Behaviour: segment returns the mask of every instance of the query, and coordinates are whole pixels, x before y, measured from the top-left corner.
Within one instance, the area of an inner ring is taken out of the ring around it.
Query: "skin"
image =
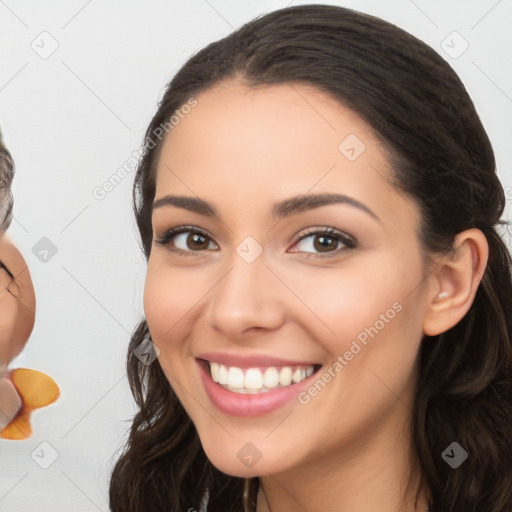
[[[22,401],[11,380],[5,376],[8,364],[24,347],[32,331],[35,318],[35,308],[36,302],[33,284],[24,258],[8,237],[4,233],[0,238],[0,376],[0,428],[5,427],[14,417],[22,406]]]
[[[36,302],[33,284],[24,258],[5,233],[0,239],[0,260],[4,267],[0,265],[0,365],[5,366],[21,351],[26,343],[33,328],[35,319],[35,308]]]
[[[153,341],[160,351],[158,361],[198,431],[206,455],[220,471],[241,477],[260,476],[257,511],[312,511],[338,510],[346,512],[397,511],[410,472],[416,480],[418,467],[408,433],[418,366],[418,352],[423,334],[437,334],[456,324],[470,307],[487,260],[486,238],[478,230],[468,230],[457,237],[458,252],[453,259],[439,258],[427,268],[417,233],[420,219],[418,205],[388,184],[391,172],[386,153],[368,125],[334,99],[314,87],[289,83],[251,89],[236,81],[225,81],[197,96],[198,105],[166,136],[157,168],[155,201],[170,193],[198,197],[215,205],[220,216],[211,218],[170,205],[154,209],[152,221],[154,236],[160,239],[169,228],[188,224],[207,232],[207,249],[196,250],[192,239],[180,234],[165,247],[154,242],[149,259],[144,294],[145,313]],[[374,325],[395,302],[403,307],[306,406],[294,399],[276,411],[257,417],[235,417],[218,411],[206,395],[194,358],[206,350],[238,354],[263,354],[322,363],[319,376],[350,348],[352,341],[367,327]],[[272,203],[298,195],[326,192],[344,194],[362,202],[380,219],[347,204],[332,204],[305,211],[277,221],[270,218]],[[331,227],[355,237],[359,245],[352,250],[334,241],[326,258],[313,245],[319,235],[296,242],[310,228],[321,229]],[[263,253],[250,265],[236,253],[236,247],[249,235],[263,248]],[[365,144],[365,151],[351,162],[337,148],[348,134],[354,134]],[[236,455],[248,441],[262,453],[260,461],[248,468]],[[414,510],[410,494],[404,496],[405,510]],[[181,255],[170,251],[174,243],[189,255]],[[417,510],[426,510],[423,493]],[[449,294],[442,300],[435,299],[442,290]]]

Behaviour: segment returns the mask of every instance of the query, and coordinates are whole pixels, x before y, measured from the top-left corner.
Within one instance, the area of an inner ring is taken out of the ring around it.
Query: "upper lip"
[[[226,366],[242,368],[267,367],[272,366],[278,367],[285,366],[289,366],[293,367],[298,366],[320,366],[316,362],[292,360],[279,358],[268,355],[239,355],[217,352],[208,352],[197,355],[197,358],[221,364]]]

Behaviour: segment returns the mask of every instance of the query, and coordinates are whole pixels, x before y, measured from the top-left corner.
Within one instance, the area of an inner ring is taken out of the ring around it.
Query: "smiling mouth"
[[[258,394],[292,386],[304,380],[317,372],[321,366],[320,364],[308,365],[284,366],[276,366],[241,368],[234,366],[225,365],[215,362],[205,360],[201,360],[206,367],[213,381],[223,388],[232,392],[242,394]]]

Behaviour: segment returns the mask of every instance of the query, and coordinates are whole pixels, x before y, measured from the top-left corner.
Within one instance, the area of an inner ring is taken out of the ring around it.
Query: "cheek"
[[[33,325],[33,311],[26,311],[26,308],[10,293],[5,289],[0,295],[0,364],[7,364],[22,350],[28,339]]]
[[[408,265],[397,265],[400,255],[390,252],[385,254],[381,251],[348,260],[337,268],[308,268],[294,274],[288,270],[286,276],[291,287],[301,302],[294,300],[298,305],[294,317],[301,325],[323,348],[329,356],[329,365],[340,356],[345,357],[349,368],[344,369],[344,373],[359,379],[363,367],[370,365],[388,374],[391,369],[401,374],[412,365],[422,332],[420,305],[420,287],[416,288],[421,279],[421,268],[418,262],[409,259]]]
[[[160,341],[173,326],[179,317],[180,312],[183,307],[184,298],[183,295],[187,293],[186,290],[179,281],[179,276],[160,268],[149,260],[145,283],[143,300],[146,319],[148,325],[154,342],[158,345]]]
[[[396,303],[402,303],[404,299],[404,280],[397,275],[396,265],[390,265],[383,259],[361,257],[341,265],[337,268],[307,268],[295,273],[291,270],[283,271],[284,280],[297,296],[295,300],[303,315],[296,314],[296,318],[302,318],[303,325],[314,331],[317,338],[326,341],[330,340],[336,345],[342,340],[349,342],[366,328],[378,322],[381,314],[394,319],[397,307]]]
[[[181,330],[185,329],[199,304],[211,287],[211,280],[199,266],[188,268],[184,266],[171,266],[165,262],[165,256],[157,255],[149,260],[147,270],[144,289],[144,309],[147,322],[155,342],[171,339],[179,339]]]

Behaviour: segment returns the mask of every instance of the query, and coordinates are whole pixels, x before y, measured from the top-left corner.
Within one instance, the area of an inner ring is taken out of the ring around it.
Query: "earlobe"
[[[454,243],[454,250],[440,259],[430,277],[430,284],[423,326],[424,335],[434,336],[446,331],[456,325],[465,315],[471,306],[486,268],[488,257],[488,245],[485,235],[479,230],[473,228],[460,233],[456,237]]]

